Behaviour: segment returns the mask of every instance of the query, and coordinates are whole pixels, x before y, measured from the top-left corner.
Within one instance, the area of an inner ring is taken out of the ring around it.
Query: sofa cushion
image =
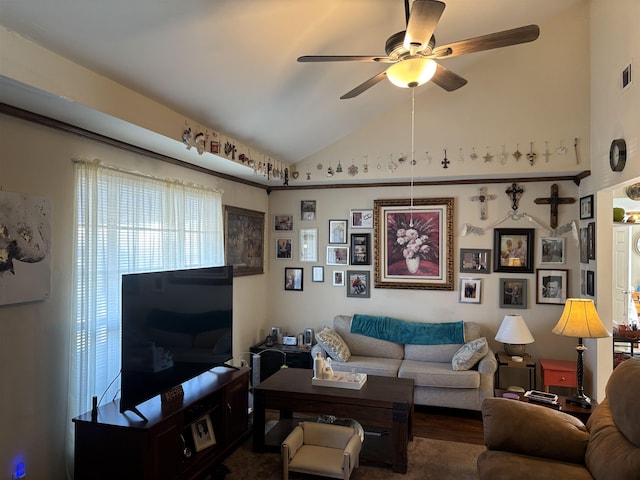
[[[317,341],[326,351],[329,356],[333,359],[342,362],[348,361],[351,354],[349,347],[338,333],[334,330],[328,327],[324,327],[321,331],[316,333],[315,336]]]
[[[545,479],[580,480],[594,480],[588,470],[582,465],[539,458],[502,451],[487,450],[479,455],[477,462],[477,471],[480,479],[489,479],[493,480],[504,479],[526,478],[530,476],[534,478]]]
[[[412,360],[404,360],[400,366],[397,377],[414,379],[414,386],[440,387],[453,388],[470,388],[477,389],[480,385],[480,374],[475,370],[453,371],[450,363],[414,361]]]
[[[454,355],[464,344],[437,345],[412,345],[408,344],[404,346],[404,359],[413,360],[429,362],[434,362],[451,363]],[[474,322],[464,322],[465,343],[478,338],[481,336],[480,325]]]
[[[469,370],[477,364],[479,360],[485,356],[488,352],[488,346],[485,336],[471,341],[462,346],[454,355],[452,361],[452,368],[457,371],[464,370]]]
[[[402,359],[404,355],[404,350],[403,345],[350,332],[351,320],[352,316],[338,315],[334,319],[334,329],[344,340],[348,345],[352,355],[365,356],[375,355],[376,357],[398,359]]]
[[[398,359],[393,359],[378,357],[363,356],[351,355],[348,362],[332,362],[332,367],[334,371],[347,372],[351,372],[355,370],[356,373],[363,373],[369,375],[373,375],[389,377],[397,377],[402,360]]]

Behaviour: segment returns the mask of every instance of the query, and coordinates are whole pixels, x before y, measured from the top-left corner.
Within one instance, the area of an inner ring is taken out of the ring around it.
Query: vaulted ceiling
[[[406,28],[403,0],[135,0],[113,0],[106,2],[79,0],[0,0],[0,24],[9,29],[67,58],[206,125],[287,163],[297,163],[337,141],[407,99],[406,92],[385,80],[353,99],[341,101],[339,97],[386,67],[375,63],[334,63],[306,64],[295,61],[300,55],[385,55],[385,39]],[[586,0],[449,0],[434,34],[439,45],[525,25],[541,23]],[[492,55],[491,51],[462,56],[443,61],[443,65],[463,76],[472,64]],[[417,88],[416,95],[430,95],[427,86]]]

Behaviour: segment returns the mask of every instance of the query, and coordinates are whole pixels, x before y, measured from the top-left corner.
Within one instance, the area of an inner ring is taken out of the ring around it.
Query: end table
[[[549,386],[555,386],[577,388],[577,361],[571,361],[547,359],[540,359],[542,385],[545,392],[549,392]]]
[[[500,389],[500,373],[502,368],[523,368],[528,370],[529,376],[529,390],[535,389],[536,375],[536,363],[532,358],[530,354],[522,354],[523,362],[517,362],[512,360],[511,355],[509,355],[504,352],[496,352],[496,358],[498,366],[496,370],[495,389]]]

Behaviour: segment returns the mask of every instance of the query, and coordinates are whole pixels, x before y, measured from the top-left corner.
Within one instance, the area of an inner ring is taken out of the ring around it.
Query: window
[[[121,274],[180,268],[189,268],[224,265],[222,194],[216,190],[125,172],[96,163],[76,162],[75,250],[72,340],[72,366],[70,380],[70,415],[75,416],[91,409],[91,398],[95,395],[100,399],[104,395],[109,401],[118,396],[119,389],[121,321]]]

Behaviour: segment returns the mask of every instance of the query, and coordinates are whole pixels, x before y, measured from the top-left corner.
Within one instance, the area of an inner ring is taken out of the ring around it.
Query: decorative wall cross
[[[447,157],[446,149],[444,149],[444,158],[441,163],[442,164],[444,169],[447,169],[450,162]]]
[[[504,192],[511,198],[512,204],[512,210],[517,211],[518,209],[518,203],[521,196],[524,192],[524,188],[518,187],[516,183],[513,183],[510,188],[509,188]]]
[[[470,201],[476,201],[480,202],[480,219],[485,220],[488,218],[487,213],[487,206],[488,208],[487,202],[496,198],[496,195],[492,194],[488,194],[488,187],[480,187],[480,195],[470,197]]]
[[[551,193],[550,197],[546,198],[538,198],[533,201],[537,204],[550,205],[550,228],[555,229],[558,225],[558,204],[571,204],[575,203],[575,199],[568,197],[565,198],[559,197],[558,188],[558,184],[553,184],[551,187]]]

